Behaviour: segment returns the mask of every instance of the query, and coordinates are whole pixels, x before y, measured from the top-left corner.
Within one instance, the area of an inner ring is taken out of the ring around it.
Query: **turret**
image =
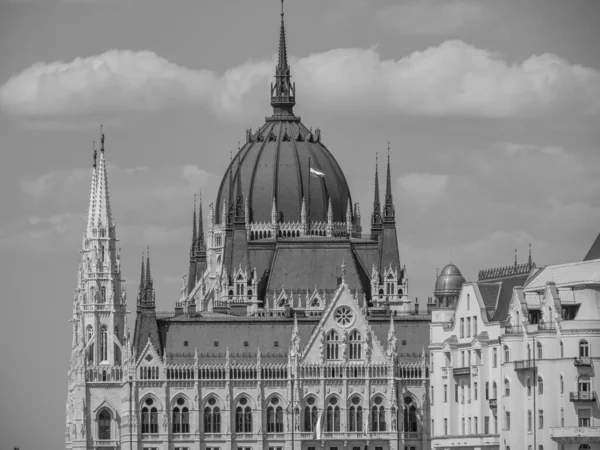
[[[380,201],[379,188],[378,165],[378,155],[376,154],[375,176],[374,183],[374,191],[373,210],[371,218],[371,231],[372,239],[377,239],[381,233],[382,229],[381,206]]]

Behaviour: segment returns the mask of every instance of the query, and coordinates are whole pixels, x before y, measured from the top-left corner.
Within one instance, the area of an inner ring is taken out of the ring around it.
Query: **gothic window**
[[[278,397],[273,397],[270,401],[267,410],[267,433],[283,433],[283,409],[280,404],[280,401]]]
[[[504,381],[504,385],[505,397],[510,397],[510,383],[508,379],[505,379]]]
[[[101,245],[100,248],[100,259],[101,263],[104,263],[105,255],[105,250],[104,245]]]
[[[538,376],[538,395],[542,395],[544,392],[544,385],[543,378],[540,376]]]
[[[184,398],[180,397],[176,400],[176,404],[172,412],[172,433],[180,433],[187,434],[190,432],[189,413],[189,409]]]
[[[114,361],[115,365],[121,365],[121,351],[118,345],[115,342],[114,347]]]
[[[238,404],[236,408],[236,433],[252,433],[252,411],[248,403],[248,399],[246,397],[242,397],[238,400]]]
[[[101,294],[100,303],[105,303],[106,301],[106,288],[107,287],[103,286],[101,288]]]
[[[111,416],[109,411],[103,408],[98,415],[98,420],[97,418],[98,426],[98,439],[102,440],[107,439],[111,439]]]
[[[108,336],[107,327],[106,325],[102,325],[101,329],[100,338],[100,361],[107,361],[108,359]]]
[[[151,398],[147,398],[144,403],[142,410],[142,434],[158,434],[158,411],[154,404],[154,400]]]
[[[326,411],[326,428],[327,432],[340,432],[340,408],[338,404],[338,399],[335,397],[331,397]]]
[[[406,397],[404,400],[405,405],[404,406],[404,432],[417,432],[418,425],[417,418],[417,409],[411,397]]]
[[[360,332],[358,330],[354,330],[350,333],[349,342],[349,359],[357,360],[362,358],[362,345]]]
[[[318,412],[315,399],[314,397],[310,397],[306,400],[306,404],[304,410],[304,430],[308,432],[314,431],[318,420]]]
[[[88,325],[86,328],[86,338],[88,344],[91,340],[93,336],[93,329],[92,325]]]
[[[349,307],[345,306],[341,306],[335,311],[334,316],[335,320],[337,324],[343,327],[348,327],[353,323],[354,319],[354,315],[352,311]]]
[[[326,340],[327,340],[326,351],[326,359],[331,360],[337,360],[339,357],[339,336],[335,330],[330,330],[327,335]]]
[[[371,409],[371,431],[386,431],[385,410],[382,397],[377,396],[374,400]]]
[[[356,396],[351,399],[351,404],[349,410],[348,416],[349,427],[349,431],[354,432],[363,432],[363,409],[361,405],[361,401],[359,397]]]
[[[210,397],[208,401],[206,406],[204,410],[204,433],[221,433],[221,421],[220,410],[214,397]]]
[[[582,340],[579,344],[579,356],[580,358],[584,358],[589,357],[589,345],[587,341],[588,340]]]

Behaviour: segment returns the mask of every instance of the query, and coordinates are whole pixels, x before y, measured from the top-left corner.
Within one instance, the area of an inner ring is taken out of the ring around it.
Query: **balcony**
[[[596,392],[594,391],[582,391],[578,392],[570,392],[570,401],[574,402],[579,401],[596,401]]]
[[[458,367],[453,369],[453,375],[455,376],[470,375],[471,373],[471,367],[469,366],[465,367]]]
[[[432,437],[431,446],[434,449],[444,449],[450,447],[470,448],[493,449],[499,448],[500,442],[500,436],[497,434],[487,434],[489,435],[480,434],[478,435],[449,435],[441,437]]]
[[[221,440],[225,438],[225,436],[220,433],[204,433],[203,436],[204,440],[209,441],[217,441]]]
[[[493,409],[496,409],[497,407],[497,399],[489,399],[489,407]]]
[[[538,331],[540,331],[552,333],[556,333],[557,329],[556,325],[552,322],[539,322],[538,325]]]
[[[396,432],[389,431],[377,432],[369,431],[371,432],[322,432],[320,438],[316,437],[314,432],[303,432],[299,433],[299,438],[304,441],[309,440],[379,440],[396,439]],[[422,433],[404,433],[411,435],[419,435]]]
[[[115,449],[121,445],[120,441],[116,440],[106,440],[102,439],[104,440],[93,440],[92,444],[94,448],[99,448],[104,449],[115,448]]]
[[[578,358],[574,358],[574,365],[577,366],[592,366],[592,361],[591,357],[580,357]]]
[[[505,329],[505,334],[508,335],[522,335],[524,334],[524,330],[522,326],[507,326]]]
[[[515,370],[530,370],[535,369],[536,365],[534,360],[529,359],[527,360],[523,360],[515,361]]]
[[[550,428],[550,436],[552,440],[561,444],[587,444],[600,443],[600,427],[558,427],[554,428]]]

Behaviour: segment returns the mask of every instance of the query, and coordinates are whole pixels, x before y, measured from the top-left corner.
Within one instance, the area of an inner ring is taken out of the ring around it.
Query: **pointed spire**
[[[141,267],[140,286],[139,285],[140,292],[142,292],[144,288],[146,283],[145,280],[145,268],[144,257],[144,253],[142,253]]]
[[[283,6],[283,0],[281,0],[281,20],[279,40],[278,59],[275,74],[275,83],[271,85],[271,104],[274,109],[274,114],[289,115],[294,115],[292,110],[295,103],[295,84],[291,84],[291,74],[287,59],[287,51],[285,30]]]
[[[197,238],[197,232],[196,211],[196,195],[194,195],[194,199],[193,220],[192,240],[190,252],[190,256],[194,256]]]
[[[151,274],[150,261],[150,256],[149,247],[147,247],[146,260],[146,275],[145,280],[146,286],[150,286],[151,287],[153,283]]]
[[[198,217],[198,229],[196,237],[196,251],[204,251],[205,249],[204,241],[203,218],[202,192],[201,190],[199,194]]]
[[[110,231],[113,226],[113,220],[111,211],[107,175],[104,146],[104,134],[101,129],[101,150],[99,159],[96,163],[95,173],[93,177],[94,189],[94,196],[88,222],[88,232],[93,238],[93,228],[100,226],[106,228],[106,236],[115,237],[110,235]]]
[[[93,168],[96,169],[97,165],[97,151],[95,147],[95,141],[93,141]]]
[[[389,221],[394,219],[395,214],[392,195],[391,178],[390,152],[390,144],[388,141],[387,171],[386,176],[386,190],[385,197],[384,218]]]
[[[376,152],[375,180],[374,183],[374,199],[373,203],[372,224],[376,225],[381,223],[381,209],[379,189],[378,163],[378,155]]]
[[[352,206],[350,198],[349,198],[347,203],[346,220],[346,226],[349,236],[352,231],[353,221],[352,210]]]
[[[328,202],[327,218],[328,224],[333,224],[333,216],[332,201],[330,196]]]
[[[89,237],[92,231],[94,219],[95,204],[96,200],[97,178],[97,152],[95,146],[95,140],[93,143],[93,167],[91,184],[90,189],[90,195],[89,202],[88,211],[87,232]]]

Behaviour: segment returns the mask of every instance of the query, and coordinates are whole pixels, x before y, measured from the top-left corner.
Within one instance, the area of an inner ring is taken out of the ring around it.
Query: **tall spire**
[[[291,74],[287,59],[287,54],[285,30],[283,4],[283,0],[281,0],[281,20],[279,41],[278,58],[275,74],[275,83],[271,85],[271,105],[273,106],[275,115],[293,115],[293,107],[295,104],[295,83],[291,83]]]
[[[196,211],[196,195],[194,195],[194,199],[193,220],[192,240],[190,252],[190,256],[194,256],[197,242],[197,232]]]
[[[374,197],[373,206],[372,221],[372,225],[377,225],[381,223],[381,208],[379,190],[378,162],[378,154],[376,154],[375,178],[374,185]]]
[[[153,283],[151,273],[150,262],[149,253],[150,255],[149,248],[150,247],[147,247],[146,260],[146,268],[145,285],[151,287]]]
[[[196,237],[196,248],[199,252],[205,250],[204,245],[204,241],[203,218],[202,195],[201,190],[199,194],[198,217],[198,229]]]
[[[93,165],[92,178],[91,182],[89,203],[88,210],[88,215],[87,228],[88,238],[91,231],[93,227],[93,222],[95,206],[96,197],[97,177],[97,152],[95,146],[95,140],[93,143]]]
[[[140,293],[141,293],[145,286],[145,268],[144,257],[144,253],[142,253],[141,266],[140,287],[139,285]]]
[[[94,163],[95,167],[92,182],[93,200],[90,201],[90,211],[88,217],[88,236],[93,237],[93,228],[104,228],[106,232],[106,236],[112,237],[113,221],[111,210],[106,167],[104,141],[105,143],[105,135],[101,127],[101,149],[98,162],[97,157],[97,153],[94,147]],[[98,232],[102,235],[102,230]]]
[[[390,155],[390,143],[388,142],[387,170],[386,177],[386,190],[385,197],[384,216],[384,220],[393,221],[395,216],[395,209],[393,204],[391,182],[391,178]]]

